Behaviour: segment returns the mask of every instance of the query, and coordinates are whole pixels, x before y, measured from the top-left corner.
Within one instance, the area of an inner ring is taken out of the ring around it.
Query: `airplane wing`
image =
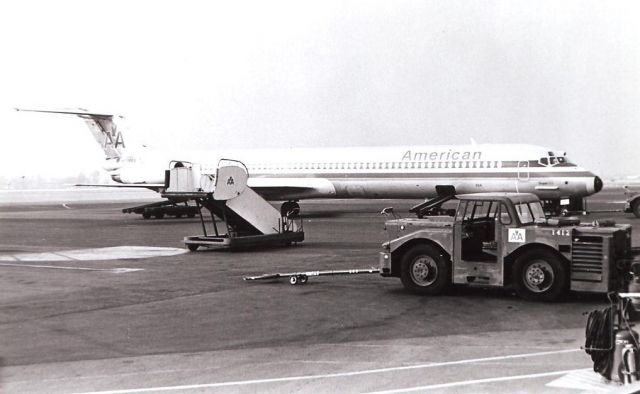
[[[310,198],[326,198],[335,196],[336,192],[334,186],[329,180],[322,178],[285,178],[249,177],[247,185],[268,200],[280,200]]]
[[[322,178],[262,178],[258,177],[254,178],[250,177],[247,182],[248,186],[267,200],[281,200],[311,198],[326,198],[335,196],[335,189],[333,185],[329,180]],[[161,192],[165,189],[165,184],[138,183],[140,184],[77,184],[73,186],[86,187],[136,188],[146,188],[157,192]]]
[[[98,187],[121,188],[143,188],[155,191],[156,192],[160,192],[165,189],[165,184],[147,184],[141,183],[139,184],[76,184],[73,186],[82,187]]]

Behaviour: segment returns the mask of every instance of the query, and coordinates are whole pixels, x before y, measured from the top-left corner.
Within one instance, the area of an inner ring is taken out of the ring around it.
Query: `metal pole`
[[[200,216],[201,223],[203,230],[204,236],[207,237],[207,233],[205,224],[203,216],[201,210],[200,199],[196,199],[196,204],[198,208],[199,218]]]
[[[216,237],[219,237],[218,228],[217,230],[217,225],[213,211],[210,211],[213,224]]]

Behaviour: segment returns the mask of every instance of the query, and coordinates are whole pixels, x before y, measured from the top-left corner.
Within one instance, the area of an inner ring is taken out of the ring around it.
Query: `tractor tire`
[[[528,251],[524,253],[515,260],[512,273],[512,282],[516,292],[521,298],[532,301],[544,301],[548,302],[557,300],[561,295],[565,293],[568,287],[568,275],[565,266],[558,256],[549,251],[537,249]]]
[[[634,201],[633,201],[631,205],[631,209],[633,213],[636,218],[640,218],[640,198],[639,198]]]
[[[407,250],[403,256],[401,262],[401,279],[402,283],[406,289],[412,292],[420,294],[436,295],[442,293],[447,287],[451,281],[450,265],[448,259],[435,247],[428,245],[416,245]]]

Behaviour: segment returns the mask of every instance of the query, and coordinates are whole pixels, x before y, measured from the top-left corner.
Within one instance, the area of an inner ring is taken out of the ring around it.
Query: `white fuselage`
[[[266,198],[273,200],[287,200],[313,198],[428,198],[436,195],[436,185],[454,186],[456,193],[490,192],[494,191],[534,193],[542,199],[556,199],[568,197],[581,198],[599,191],[602,186],[601,180],[591,172],[570,162],[564,155],[554,155],[548,148],[521,144],[476,144],[472,145],[399,147],[313,148],[249,150],[233,150],[193,153],[173,156],[161,155],[150,161],[131,160],[112,172],[113,178],[123,183],[164,183],[164,170],[169,169],[169,161],[182,159],[199,164],[204,168],[215,169],[220,159],[234,159],[246,164],[250,176],[248,184]]]

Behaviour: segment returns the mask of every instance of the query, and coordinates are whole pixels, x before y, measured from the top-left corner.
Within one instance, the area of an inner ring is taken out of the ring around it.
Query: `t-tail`
[[[125,142],[122,133],[118,128],[114,118],[118,117],[123,118],[121,116],[110,114],[92,113],[82,109],[74,110],[48,110],[30,109],[14,108],[18,111],[76,115],[85,120],[95,139],[99,143],[103,150],[108,161],[118,162],[124,156]]]
[[[142,153],[137,149],[126,148],[122,132],[116,124],[116,119],[124,119],[118,115],[92,112],[83,109],[69,110],[28,109],[14,108],[18,111],[71,115],[76,115],[84,120],[95,139],[101,147],[106,157],[103,167],[115,182],[128,185],[138,185],[154,190],[158,190],[163,186],[162,179],[163,172],[149,166],[142,157]],[[113,186],[111,185],[90,185],[94,186]]]

